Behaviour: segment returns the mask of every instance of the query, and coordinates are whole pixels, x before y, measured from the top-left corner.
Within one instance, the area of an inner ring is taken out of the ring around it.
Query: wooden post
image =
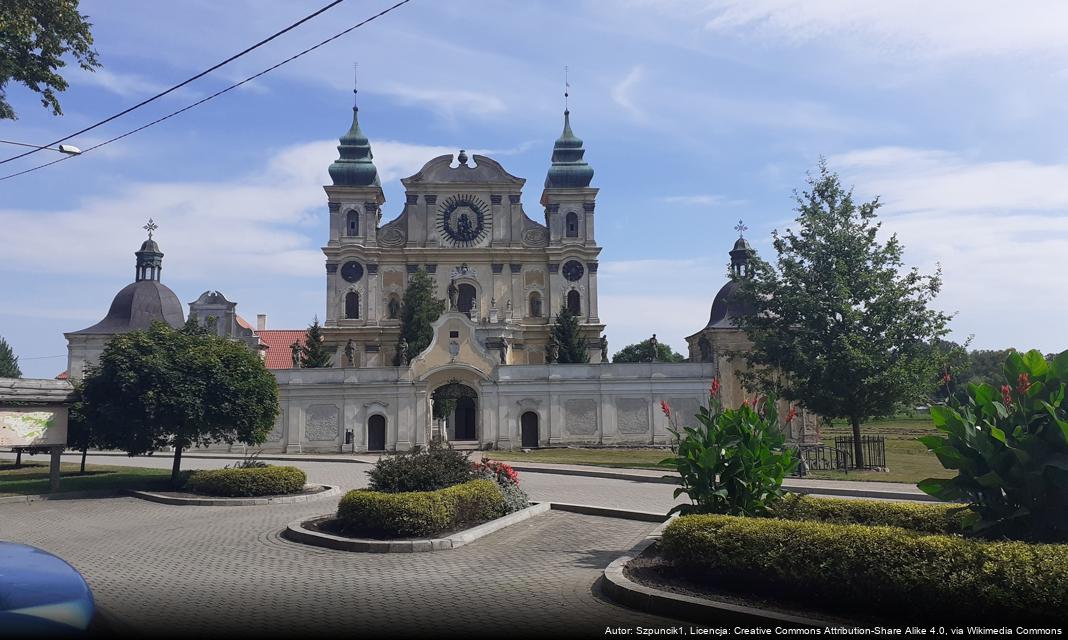
[[[60,473],[61,457],[64,446],[53,446],[51,449],[50,472],[50,492],[58,492],[60,485]]]

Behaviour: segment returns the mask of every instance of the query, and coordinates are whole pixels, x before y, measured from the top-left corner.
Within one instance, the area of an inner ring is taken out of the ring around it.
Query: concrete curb
[[[444,538],[398,541],[390,541],[348,538],[306,529],[302,525],[305,519],[291,522],[281,534],[287,539],[299,543],[351,552],[394,553],[429,552],[457,548],[511,525],[523,521],[550,510],[550,503],[540,503]]]
[[[230,498],[222,497],[198,498],[190,498],[171,496],[146,491],[134,490],[128,490],[126,494],[143,500],[177,506],[252,506],[274,504],[288,504],[312,501],[339,495],[341,489],[337,486],[313,484],[306,484],[305,489],[318,487],[324,490],[311,494],[306,494],[287,496]]]
[[[662,531],[669,522],[665,522],[641,542],[609,565],[603,572],[602,590],[609,599],[627,607],[662,616],[673,617],[700,623],[714,624],[718,626],[736,625],[753,627],[757,626],[788,625],[794,627],[819,628],[831,626],[829,622],[761,609],[689,596],[652,588],[631,581],[624,573],[625,565],[658,540]]]
[[[116,497],[124,495],[122,490],[116,489],[98,489],[96,490],[89,490],[48,494],[17,495],[0,497],[0,505],[6,504],[29,503],[40,501],[54,500],[85,499]]]
[[[634,520],[648,522],[665,523],[670,517],[663,513],[632,510],[568,503],[550,502],[551,509],[587,515]]]

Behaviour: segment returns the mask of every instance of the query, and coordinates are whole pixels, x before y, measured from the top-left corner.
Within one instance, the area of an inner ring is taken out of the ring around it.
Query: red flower
[[[748,398],[744,398],[746,399],[743,399],[742,406],[747,407],[751,406],[750,405],[750,401]]]
[[[1029,374],[1025,372],[1026,373],[1020,373],[1019,375],[1017,387],[1017,393],[1022,396],[1026,393],[1030,385]]]
[[[717,376],[712,379],[709,391],[711,396],[717,396],[720,390],[721,386],[720,382]]]
[[[1007,405],[1011,405],[1012,401],[1011,388],[1009,384],[1003,384],[1001,389],[1003,404]]]
[[[671,418],[671,409],[669,405],[666,401],[662,400],[661,399],[660,403],[662,411],[666,417]]]
[[[791,406],[787,415],[786,416],[786,423],[790,423],[797,415],[797,406]]]
[[[947,372],[943,374],[942,380],[943,384],[948,385],[951,381],[952,380],[951,375]]]

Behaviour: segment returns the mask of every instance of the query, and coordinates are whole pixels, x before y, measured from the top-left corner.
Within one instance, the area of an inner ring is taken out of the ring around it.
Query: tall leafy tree
[[[550,333],[550,348],[555,345],[556,353],[556,361],[560,363],[589,363],[589,353],[587,349],[586,340],[582,335],[579,316],[568,309],[565,303],[557,314]]]
[[[432,325],[445,310],[445,301],[435,297],[435,284],[424,268],[420,267],[411,277],[405,290],[400,313],[401,325],[398,346],[394,359],[394,365],[404,364],[400,361],[401,339],[406,343],[407,354],[409,358],[414,357],[428,347],[433,338]]]
[[[321,327],[316,316],[313,322],[306,330],[304,344],[301,348],[301,368],[323,368],[332,366],[332,357],[324,344]]]
[[[83,380],[80,411],[92,430],[92,438],[99,447],[123,449],[131,455],[143,454],[169,447],[175,448],[171,480],[178,485],[182,452],[191,447],[208,445],[215,442],[257,444],[265,440],[278,412],[277,383],[258,356],[241,343],[211,334],[192,323],[177,331],[157,321],[147,330],[117,335],[108,342],[96,367],[91,368]]]
[[[825,418],[847,418],[852,426],[856,464],[864,465],[860,425],[868,418],[890,414],[901,406],[928,399],[946,359],[930,345],[948,332],[949,316],[928,307],[941,286],[941,274],[921,275],[916,268],[906,269],[902,261],[902,247],[895,234],[883,243],[878,237],[880,223],[876,221],[879,199],[858,203],[821,158],[817,174],[808,177],[808,189],[796,195],[798,231],[775,232],[772,239],[778,262],[773,266],[757,258],[750,273],[735,276],[741,284],[737,295],[755,311],[738,322],[754,345],[750,351],[741,353],[751,367],[743,379],[749,387],[772,389]]]
[[[22,373],[18,363],[18,357],[14,354],[13,350],[4,338],[0,337],[0,377],[17,378],[22,378]]]
[[[70,54],[82,69],[91,71],[100,66],[96,52],[92,49],[93,39],[87,17],[78,13],[78,0],[3,0],[0,4],[0,119],[16,119],[16,113],[6,99],[6,84],[12,80],[41,95],[42,105],[57,115],[63,114],[56,93],[67,90],[68,82],[56,71],[66,66],[65,55]]]
[[[629,345],[614,354],[612,358],[612,363],[628,363],[649,362],[653,360],[653,353],[652,338],[637,343]],[[685,361],[686,357],[672,350],[670,346],[663,343],[658,343],[656,349],[656,360],[660,362],[677,363]]]

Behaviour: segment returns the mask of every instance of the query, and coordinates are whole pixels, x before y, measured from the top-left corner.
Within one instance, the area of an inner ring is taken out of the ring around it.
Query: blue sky
[[[907,262],[929,272],[941,263],[945,282],[936,306],[955,313],[954,338],[974,337],[972,347],[1068,348],[1061,334],[1068,298],[1063,274],[1068,245],[1068,139],[1068,5],[1058,2],[914,1],[868,3],[822,0],[527,2],[414,0],[405,7],[245,87],[126,140],[38,172],[0,183],[0,333],[15,347],[25,375],[51,377],[65,368],[63,332],[86,327],[104,316],[113,294],[133,279],[133,257],[148,217],[158,221],[165,282],[187,303],[209,288],[223,291],[247,319],[266,312],[270,328],[302,328],[325,309],[321,246],[325,239],[327,167],[350,120],[352,62],[360,62],[360,113],[386,190],[385,220],[401,212],[403,178],[437,155],[463,148],[493,155],[513,174],[528,178],[524,207],[534,217],[553,142],[561,130],[563,67],[570,66],[572,123],[597,174],[601,313],[613,351],[652,333],[685,353],[684,337],[704,326],[714,293],[723,284],[736,221],[744,218],[753,247],[768,256],[770,233],[793,220],[792,195],[822,154],[863,199],[881,195],[883,228],[903,240]],[[92,74],[67,67],[71,88],[60,97],[66,115],[54,118],[21,86],[8,85],[8,97],[21,119],[0,122],[0,139],[43,143],[83,127],[219,61],[326,3],[280,0],[176,1],[82,0],[81,10],[90,16],[103,68]],[[201,81],[71,143],[84,147],[160,116],[272,64],[390,5],[391,1],[349,1]],[[47,157],[44,152],[2,168],[23,169]],[[5,158],[19,148],[1,146]]]

